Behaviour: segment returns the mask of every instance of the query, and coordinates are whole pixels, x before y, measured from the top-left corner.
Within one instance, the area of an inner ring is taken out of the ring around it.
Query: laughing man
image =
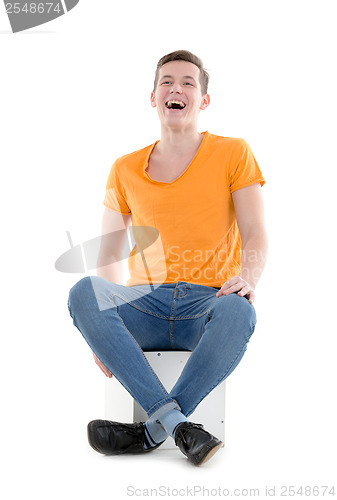
[[[96,420],[88,424],[88,441],[96,451],[108,455],[149,452],[162,444],[169,435],[173,437],[177,446],[190,462],[198,466],[213,456],[223,443],[200,424],[192,423],[188,417],[211,390],[228,377],[242,359],[256,323],[254,306],[255,288],[264,268],[267,251],[267,244],[261,188],[265,181],[249,146],[245,140],[198,132],[197,123],[199,113],[210,105],[210,98],[207,92],[208,76],[199,58],[187,51],[180,50],[162,57],[158,63],[151,100],[152,107],[157,109],[161,127],[161,138],[149,146],[117,159],[113,165],[107,182],[102,229],[103,236],[97,266],[97,276],[84,277],[70,291],[68,305],[74,324],[81,332],[93,351],[96,362],[107,377],[115,376],[147,413],[149,419],[144,423],[124,423]],[[146,350],[188,350],[192,354],[170,393],[165,389],[143,355]],[[127,228],[132,222],[135,244],[128,260],[130,278],[124,286],[122,271],[122,251],[126,242]]]

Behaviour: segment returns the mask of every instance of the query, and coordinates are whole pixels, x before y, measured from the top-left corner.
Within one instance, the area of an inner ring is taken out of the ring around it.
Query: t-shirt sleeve
[[[127,203],[125,191],[121,178],[119,168],[120,165],[118,161],[116,161],[111,168],[109,176],[106,185],[105,197],[103,203],[107,207],[112,210],[120,213],[125,215],[132,213]]]
[[[229,171],[229,183],[230,193],[242,188],[256,183],[260,183],[262,187],[265,184],[265,180],[248,143],[244,139],[239,139],[238,145],[235,149]]]

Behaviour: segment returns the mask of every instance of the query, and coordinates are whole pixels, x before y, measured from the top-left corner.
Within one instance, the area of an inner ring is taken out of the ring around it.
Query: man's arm
[[[240,233],[242,246],[241,261],[241,271],[240,276],[236,276],[224,284],[216,294],[218,297],[223,294],[226,295],[237,292],[242,296],[246,296],[250,303],[253,303],[255,296],[255,288],[263,271],[266,262],[268,245],[264,219],[264,207],[260,184],[255,184],[238,190],[232,193],[232,197],[234,205],[237,222]]]
[[[127,241],[127,228],[131,222],[131,214],[125,215],[115,212],[105,206],[102,222],[102,236],[99,254],[97,261],[97,268],[96,272],[98,276],[118,284],[124,284],[123,275],[123,265],[122,263],[125,251],[125,245]]]
[[[96,271],[97,275],[105,279],[113,282],[117,284],[124,284],[123,275],[123,252],[127,238],[127,227],[131,221],[131,215],[123,215],[105,207],[102,222],[102,236]],[[111,378],[112,374],[93,352],[95,362],[101,370],[107,377]],[[109,261],[111,263],[106,265]]]

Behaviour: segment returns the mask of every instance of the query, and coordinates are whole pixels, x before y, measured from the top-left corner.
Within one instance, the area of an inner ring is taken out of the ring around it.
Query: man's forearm
[[[241,272],[240,274],[241,278],[249,283],[254,290],[261,276],[266,263],[268,248],[268,243],[266,233],[263,233],[253,236],[246,241],[242,246],[241,259]]]
[[[97,267],[96,272],[97,276],[101,277],[105,279],[114,283],[124,285],[123,260],[117,257],[109,255],[108,257],[103,254],[99,254],[97,262]],[[107,262],[111,262],[107,265],[103,265],[107,263]]]

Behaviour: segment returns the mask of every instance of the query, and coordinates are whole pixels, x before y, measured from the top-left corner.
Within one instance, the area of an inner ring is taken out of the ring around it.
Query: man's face
[[[173,61],[163,65],[159,71],[157,86],[154,92],[151,93],[151,105],[157,108],[159,118],[162,124],[174,128],[184,128],[189,125],[196,127],[197,118],[201,109],[205,109],[208,105],[210,100],[208,94],[202,95],[199,77],[200,71],[198,67],[190,62],[182,61]]]

